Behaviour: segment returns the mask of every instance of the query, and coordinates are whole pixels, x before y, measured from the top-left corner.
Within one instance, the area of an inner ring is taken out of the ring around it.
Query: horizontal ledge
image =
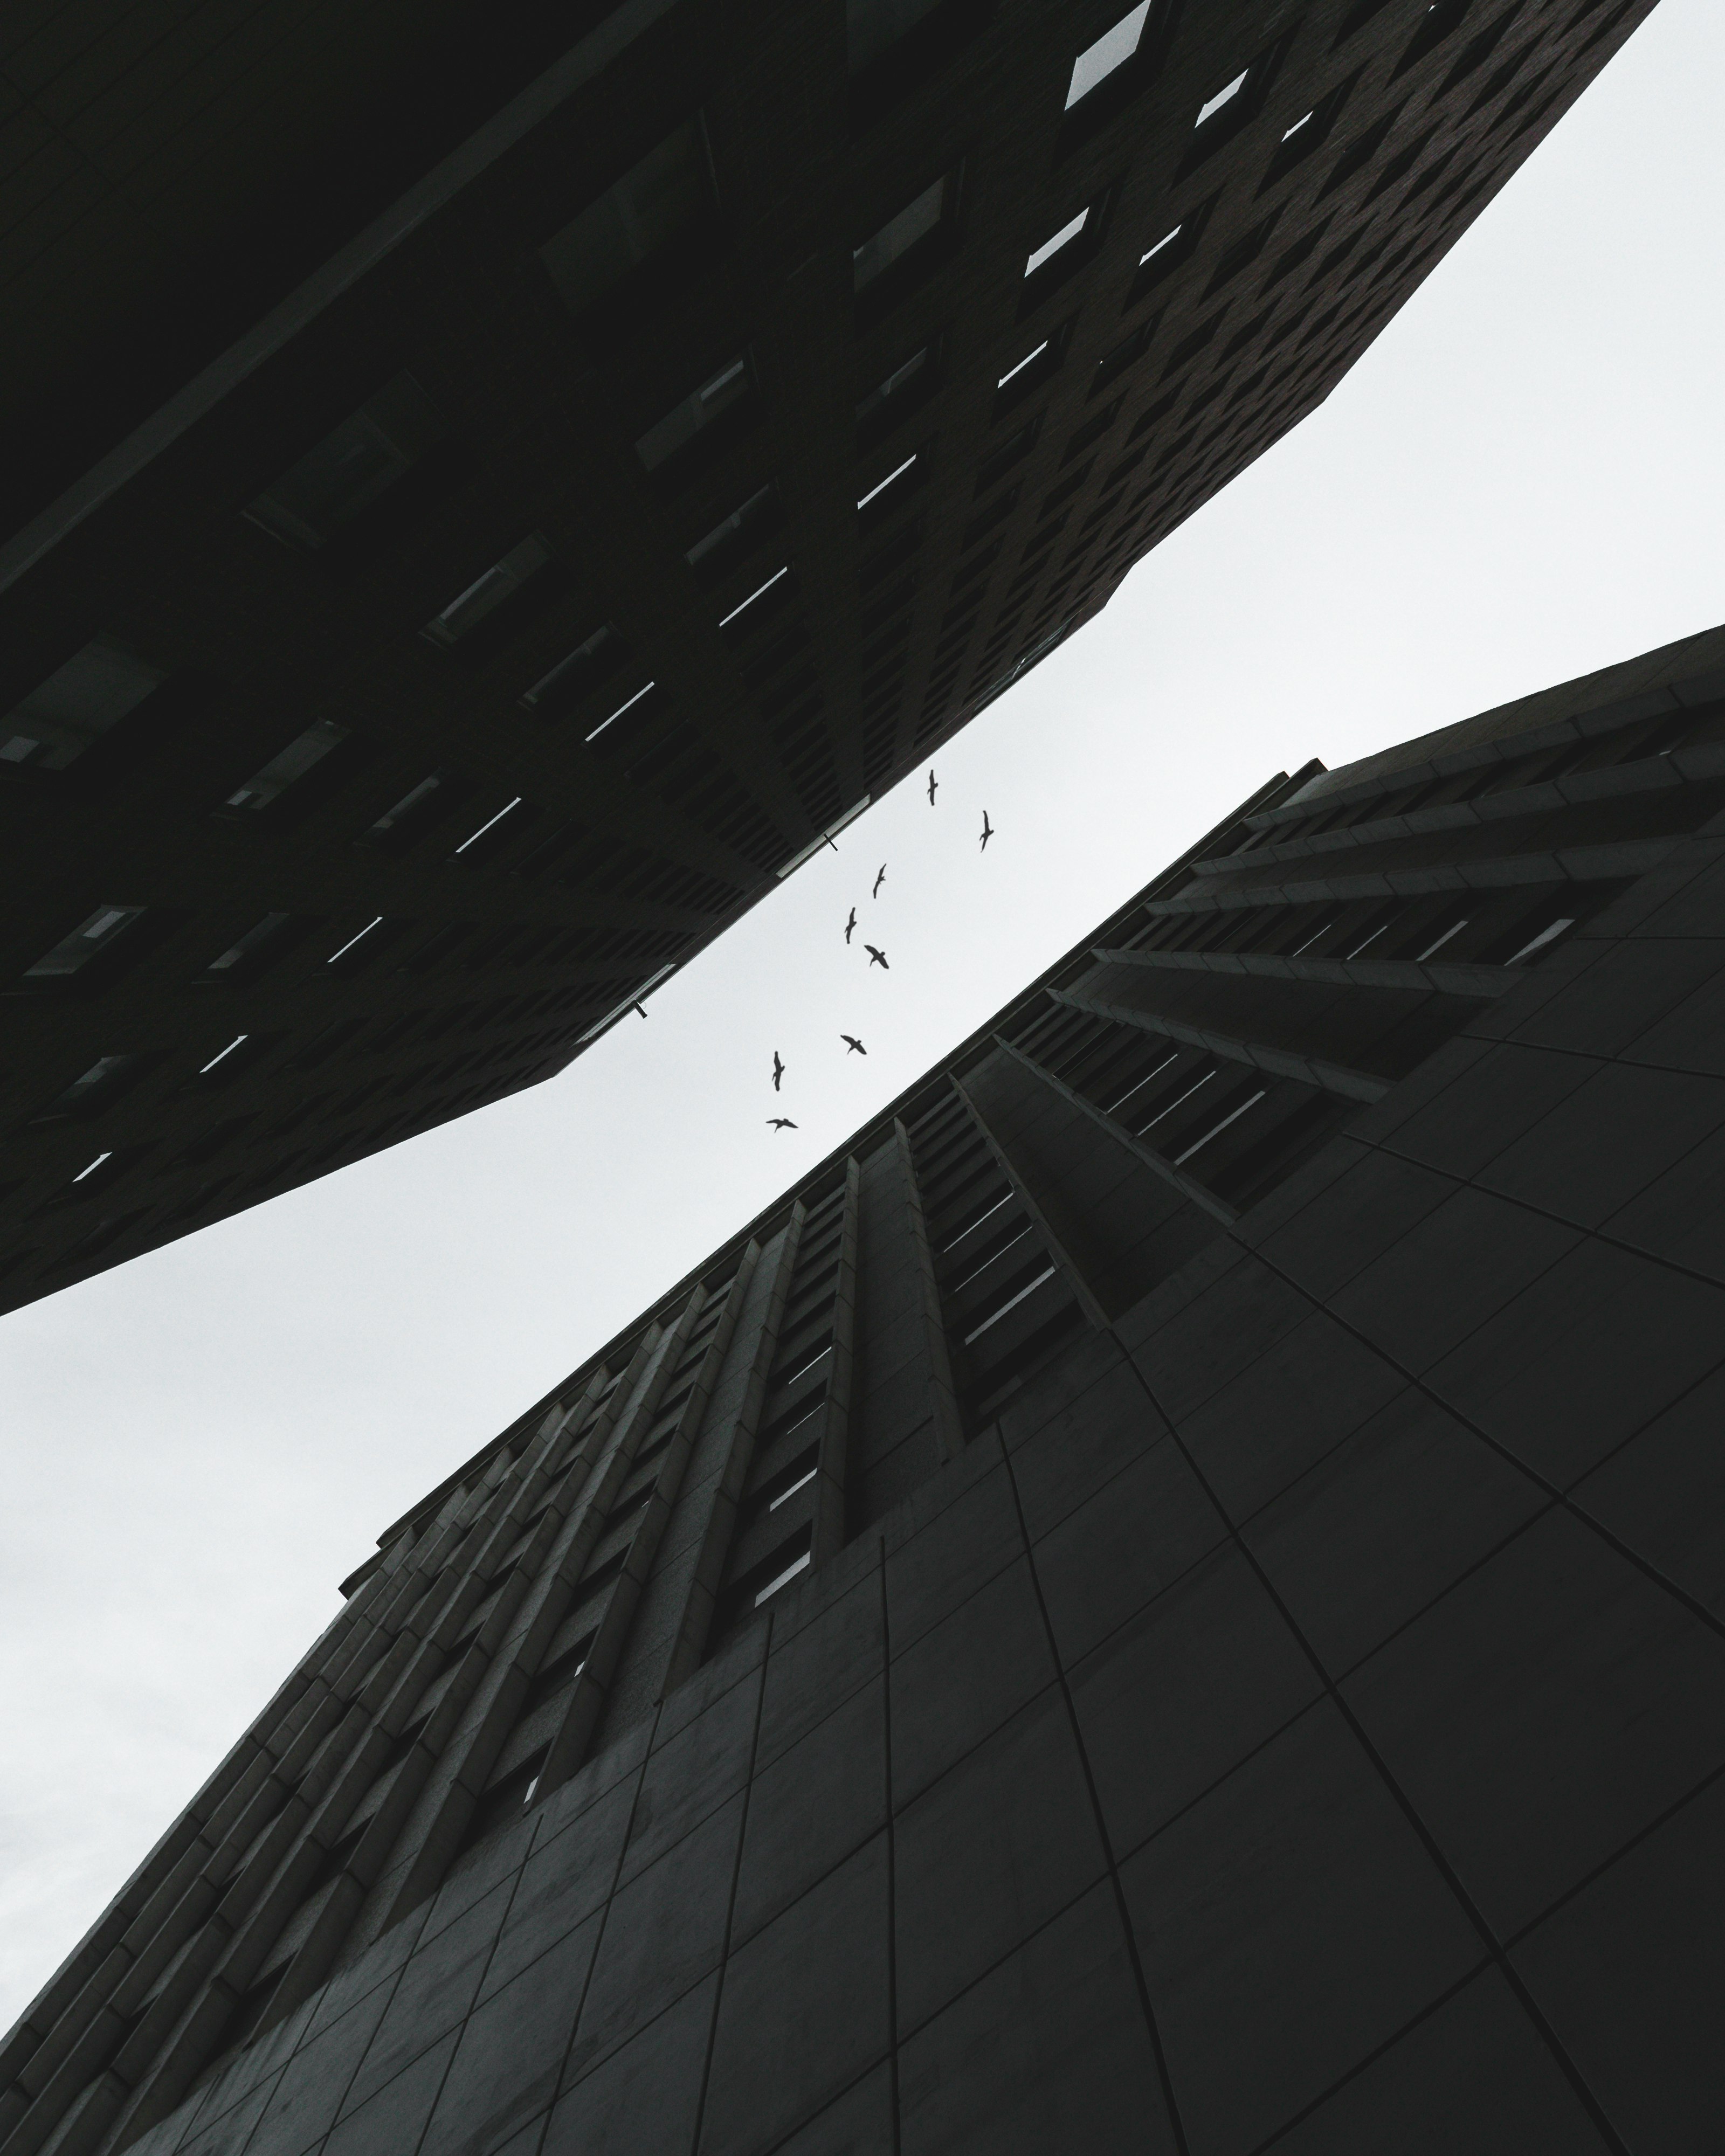
[[[1493,998],[1504,993],[1527,976],[1515,968],[1481,964],[1422,964],[1415,961],[1307,959],[1263,954],[1098,948],[1091,954],[1100,962],[1216,975],[1307,981],[1327,984],[1437,993],[1475,998]]]
[[[1076,989],[1050,991],[1054,999],[1076,1009],[1132,1026],[1277,1075],[1292,1078],[1343,1098],[1368,1105],[1384,1098],[1394,1081],[1343,1065],[1218,1033]]]

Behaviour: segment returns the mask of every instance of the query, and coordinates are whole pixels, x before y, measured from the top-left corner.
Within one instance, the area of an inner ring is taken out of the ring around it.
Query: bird
[[[871,893],[871,896],[876,897],[886,875],[886,864],[883,863],[875,879]]]
[[[791,1119],[781,1116],[767,1119],[769,1126],[776,1130],[790,1129],[795,1130],[800,1127]]]
[[[845,925],[844,932],[845,943],[850,945],[858,919],[856,910],[854,906],[850,911],[850,916]]]
[[[866,1049],[859,1038],[841,1032],[839,1036],[847,1045],[847,1053],[855,1052],[866,1055]]]
[[[869,952],[870,964],[880,964],[884,969],[891,970],[885,952],[872,945],[865,942],[865,948]]]
[[[937,781],[934,771],[931,768],[928,774],[927,797],[931,807],[936,805]]]
[[[994,834],[988,819],[988,813],[985,808],[980,842],[980,850],[985,850],[989,839]]]
[[[773,1054],[773,1088],[777,1092],[781,1089],[781,1081],[786,1067],[776,1049]]]

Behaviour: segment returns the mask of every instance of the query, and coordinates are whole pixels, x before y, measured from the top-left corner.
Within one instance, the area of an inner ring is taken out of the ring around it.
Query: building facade
[[[419,8],[411,64],[393,1],[342,10],[339,57],[307,9],[264,69],[243,0],[130,12],[124,33],[84,1],[18,30],[6,61],[43,144],[23,169],[7,357],[27,411],[0,567],[0,805],[9,896],[0,936],[8,1047],[0,1060],[0,1309],[20,1303],[552,1074],[1106,601],[1129,566],[1319,402],[1650,10],[1653,0],[635,0],[574,10]]]
[[[841,2152],[1656,2152],[1711,2147],[1725,2099],[1718,2030],[1725,1774],[1725,1550],[1718,1435],[1725,1385],[1725,629],[1339,770],[1280,777],[801,1184],[382,1535],[336,1619],[0,2051],[5,2156],[146,2149],[151,2156],[841,2156]]]

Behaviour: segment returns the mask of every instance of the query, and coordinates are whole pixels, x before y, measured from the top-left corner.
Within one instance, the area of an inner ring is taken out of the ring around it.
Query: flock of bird
[[[891,971],[888,957],[883,948],[865,940],[862,947],[868,953],[868,965]],[[777,1049],[773,1050],[771,1079],[773,1092],[779,1093],[788,1067]],[[845,1044],[845,1054],[868,1055],[863,1041],[856,1035],[841,1031],[838,1037]],[[850,947],[860,918],[856,906],[852,905],[843,930],[844,942]],[[777,1131],[796,1130],[800,1127],[788,1116],[776,1115],[765,1119],[768,1127]],[[979,852],[984,852],[995,833],[985,808],[979,840]],[[887,863],[882,863],[874,880],[870,894],[871,901],[878,899],[887,876]],[[930,808],[936,808],[938,783],[933,769],[929,770],[926,793]]]

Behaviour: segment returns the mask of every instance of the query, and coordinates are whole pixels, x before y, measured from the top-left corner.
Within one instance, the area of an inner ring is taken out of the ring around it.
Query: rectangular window
[[[262,813],[348,738],[349,729],[330,721],[321,721],[306,729],[261,768],[245,784],[229,795],[223,804],[226,808],[247,814]]]
[[[143,915],[145,908],[105,904],[100,906],[28,969],[24,979],[45,983],[74,977],[100,956],[110,951]]]
[[[136,1053],[101,1056],[29,1119],[35,1124],[90,1115],[106,1105],[141,1074],[146,1060]]]
[[[523,707],[550,717],[564,714],[612,673],[629,654],[628,642],[613,624],[600,628],[529,688],[519,700]]]
[[[1142,1],[1101,37],[1083,50],[1074,63],[1064,108],[1069,111],[1137,53],[1149,13],[1150,0]]]
[[[211,961],[202,977],[207,979],[229,980],[244,977],[254,970],[285,942],[290,916],[280,912],[268,912],[239,939]]]
[[[860,445],[884,435],[900,418],[916,408],[934,385],[936,346],[932,342],[921,346],[857,403],[854,419]]]
[[[100,635],[72,656],[16,706],[0,725],[0,762],[46,770],[63,769],[142,703],[167,678],[164,673],[112,638]]]
[[[782,521],[776,488],[770,484],[756,492],[686,551],[685,560],[699,583],[710,586],[719,581],[776,530]]]
[[[443,649],[453,649],[516,597],[549,564],[552,557],[542,539],[536,533],[524,540],[475,579],[423,626],[421,634]]]
[[[578,314],[596,303],[653,258],[701,225],[710,213],[711,198],[706,153],[699,121],[691,118],[658,144],[541,249],[541,258],[560,296],[572,312]]]
[[[1088,204],[1027,255],[1023,274],[1026,279],[1032,277],[1060,251],[1076,240],[1085,230],[1092,213]]]
[[[885,275],[937,234],[949,213],[953,192],[952,176],[948,172],[932,182],[853,251],[853,289],[860,296]]]
[[[385,386],[251,502],[244,512],[249,520],[287,544],[308,551],[318,551],[395,485],[441,439],[445,429],[440,415],[412,376],[403,372]]]
[[[734,409],[748,397],[753,385],[749,360],[746,353],[726,363],[639,438],[634,445],[639,459],[648,472],[656,472],[700,439],[721,415]]]

